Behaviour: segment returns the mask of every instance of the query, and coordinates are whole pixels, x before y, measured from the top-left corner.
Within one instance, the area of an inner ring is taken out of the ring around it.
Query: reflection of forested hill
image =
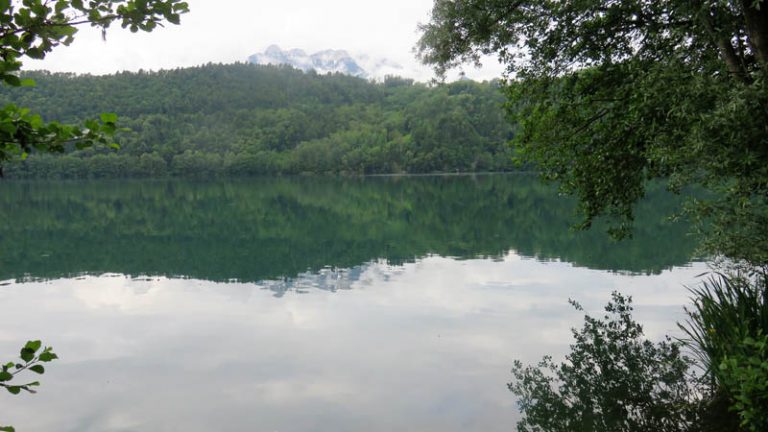
[[[385,173],[401,172],[466,171],[498,171],[512,169],[511,151],[507,144],[513,131],[502,110],[504,99],[496,83],[459,82],[435,88],[394,77],[379,84],[348,76],[306,73],[287,67],[236,64],[216,65],[156,72],[123,73],[109,76],[75,76],[68,74],[28,73],[37,83],[36,88],[0,88],[0,104],[11,102],[39,111],[46,120],[77,122],[111,111],[120,115],[119,125],[131,129],[118,137],[122,150],[117,153],[100,148],[56,156],[34,155],[25,162],[5,167],[10,177],[25,178],[142,177],[236,175],[312,172]]]
[[[223,281],[231,280],[256,281],[289,277],[326,267],[349,268],[380,258],[396,264],[431,254],[464,258],[501,256],[510,250],[539,259],[559,259],[594,268],[638,272],[654,272],[688,262],[693,246],[683,225],[664,222],[676,204],[675,198],[654,190],[639,209],[634,240],[614,243],[599,229],[575,234],[570,229],[573,204],[528,175],[501,176],[419,177],[342,179],[326,178],[279,178],[232,182],[184,182],[178,181],[102,183],[0,183],[0,279],[23,278],[53,278],[88,273],[116,272],[132,275],[165,275]]]

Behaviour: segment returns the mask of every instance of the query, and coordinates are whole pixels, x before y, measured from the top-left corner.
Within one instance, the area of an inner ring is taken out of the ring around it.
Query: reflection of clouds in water
[[[279,404],[301,404],[302,401],[313,400],[335,402],[349,398],[355,398],[359,393],[360,388],[356,383],[348,382],[344,382],[340,380],[324,380],[321,378],[306,382],[297,382],[294,380],[268,380],[257,385],[254,389],[261,399]],[[298,405],[296,408],[301,409]]]
[[[638,318],[654,338],[674,330],[688,296],[682,285],[691,283],[704,266],[672,269],[653,276],[632,276],[578,268],[562,262],[543,263],[510,254],[501,260],[457,260],[433,256],[395,267],[378,261],[347,270],[326,270],[285,281],[230,284],[167,278],[86,277],[81,279],[9,285],[0,289],[0,353],[16,352],[19,339],[33,335],[55,345],[63,360],[50,366],[40,393],[34,397],[3,400],[14,417],[6,420],[26,430],[238,430],[510,430],[517,415],[511,395],[506,390],[511,362],[517,358],[533,363],[544,354],[562,355],[570,342],[569,327],[580,325],[581,315],[566,304],[569,297],[581,302],[589,312],[598,314],[614,289],[635,296]],[[39,319],[24,320],[31,314]]]
[[[78,280],[89,282],[83,285],[77,284],[72,289],[74,297],[81,301],[88,309],[98,309],[113,308],[121,312],[140,311],[146,309],[157,301],[157,297],[163,295],[162,288],[155,280],[148,279],[134,280],[124,277],[83,277]],[[94,281],[98,286],[92,286]]]

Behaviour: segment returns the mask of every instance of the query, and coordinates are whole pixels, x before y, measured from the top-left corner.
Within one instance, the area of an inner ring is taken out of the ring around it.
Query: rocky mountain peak
[[[251,55],[248,60],[250,63],[266,65],[289,65],[306,72],[312,69],[320,74],[331,73],[340,73],[365,78],[382,78],[386,75],[395,75],[403,68],[396,63],[386,59],[373,59],[366,55],[355,56],[344,50],[325,49],[308,55],[304,50],[298,49],[283,50],[279,46],[272,44],[264,52]]]

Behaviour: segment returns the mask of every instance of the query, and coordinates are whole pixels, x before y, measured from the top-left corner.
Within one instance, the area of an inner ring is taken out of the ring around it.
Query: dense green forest
[[[443,176],[356,178],[283,177],[219,181],[144,180],[89,182],[3,182],[0,187],[0,280],[51,279],[112,272],[135,276],[158,275],[225,281],[257,281],[290,278],[307,271],[316,272],[327,267],[347,269],[381,259],[396,265],[433,254],[459,258],[504,257],[511,249],[523,256],[546,260],[561,260],[592,268],[655,274],[671,266],[687,264],[695,244],[684,223],[668,221],[666,215],[679,205],[681,199],[654,186],[637,211],[644,217],[638,221],[633,242],[614,242],[600,228],[588,231],[571,231],[569,218],[576,202],[559,196],[554,187],[540,183],[534,175],[513,175]]]
[[[512,151],[507,144],[513,133],[502,107],[504,100],[496,82],[462,81],[436,87],[392,76],[379,83],[343,75],[306,73],[289,67],[242,64],[221,65],[211,64],[198,67],[154,72],[122,73],[106,76],[94,76],[39,72],[26,73],[38,83],[34,88],[1,88],[0,104],[14,103],[40,113],[44,120],[76,123],[108,111],[119,114],[119,126],[129,129],[118,135],[119,151],[106,148],[69,149],[65,155],[32,154],[27,160],[6,165],[5,172],[11,178],[70,178],[196,176],[319,173],[352,173],[356,174],[498,171],[512,170]]]

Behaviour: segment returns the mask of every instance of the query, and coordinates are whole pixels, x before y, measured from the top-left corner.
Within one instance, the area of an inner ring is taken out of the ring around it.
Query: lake
[[[694,284],[707,265],[692,259],[695,244],[685,225],[667,220],[680,200],[653,187],[639,209],[633,240],[612,242],[601,225],[588,232],[573,232],[574,202],[528,175],[480,175],[358,178],[283,178],[222,181],[0,182],[0,361],[12,360],[26,339],[42,339],[62,357],[48,366],[38,395],[0,395],[0,423],[14,425],[20,431],[427,431],[511,431],[519,416],[513,396],[506,388],[513,360],[535,363],[543,354],[564,355],[570,342],[570,328],[581,324],[582,314],[568,306],[569,297],[582,303],[588,312],[599,313],[614,289],[634,297],[637,317],[651,338],[680,333],[676,326],[689,296],[684,286]]]

